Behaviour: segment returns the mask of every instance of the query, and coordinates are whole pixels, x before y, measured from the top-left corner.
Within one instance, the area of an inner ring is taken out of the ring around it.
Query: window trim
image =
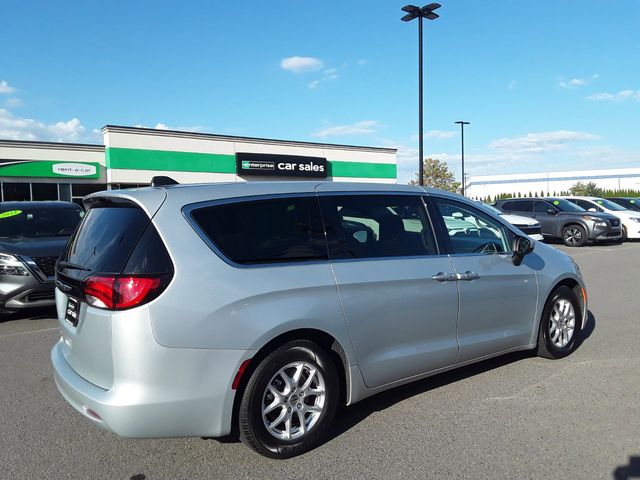
[[[427,195],[428,204],[434,215],[437,220],[438,234],[441,238],[446,248],[446,254],[452,257],[457,257],[480,256],[484,257],[490,255],[496,255],[508,257],[512,256],[513,252],[513,245],[508,245],[509,250],[504,252],[488,253],[473,252],[459,253],[454,252],[450,237],[443,218],[437,208],[435,201],[439,200],[451,202],[459,204],[465,207],[476,211],[483,215],[488,216],[514,235],[522,236],[520,233],[516,232],[514,227],[502,219],[488,212],[484,212],[473,205],[467,202],[456,199],[438,195]]]

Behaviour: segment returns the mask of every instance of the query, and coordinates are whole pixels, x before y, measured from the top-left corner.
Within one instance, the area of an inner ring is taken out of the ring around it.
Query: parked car
[[[572,247],[580,247],[585,245],[589,242],[606,241],[620,241],[623,237],[619,218],[609,214],[589,212],[567,200],[560,198],[511,198],[513,199],[498,200],[494,205],[501,211],[534,218],[540,222],[543,236],[547,238],[561,239],[565,245]]]
[[[607,199],[629,210],[633,211],[640,212],[640,197],[612,197]]]
[[[183,185],[99,192],[84,198],[87,213],[62,255],[56,271],[56,299],[61,338],[51,351],[56,383],[65,400],[93,424],[126,437],[224,436],[236,431],[245,444],[267,457],[286,458],[305,452],[326,438],[339,403],[350,405],[379,392],[444,371],[511,351],[533,350],[545,358],[563,358],[573,350],[587,319],[587,295],[579,268],[567,254],[528,238],[500,217],[455,194],[415,186],[321,182],[250,182],[233,184]],[[448,227],[447,217],[468,222],[466,228]]]
[[[533,239],[539,241],[543,241],[544,237],[541,232],[542,232],[540,223],[536,220],[530,217],[504,213],[491,205],[483,204],[482,205],[487,208],[495,214],[500,215],[505,220],[513,225]]]
[[[7,313],[29,308],[51,306],[55,304],[54,291],[54,264],[83,215],[82,209],[76,204],[68,202],[41,201],[43,202],[0,202],[0,313]]]
[[[610,200],[596,197],[585,197],[574,196],[570,197],[563,197],[575,204],[590,212],[604,212],[614,216],[620,220],[622,224],[622,234],[623,240],[632,239],[640,239],[640,213],[627,209]]]

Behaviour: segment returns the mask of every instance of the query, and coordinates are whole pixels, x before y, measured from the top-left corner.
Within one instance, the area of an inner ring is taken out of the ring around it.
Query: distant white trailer
[[[623,189],[640,190],[640,168],[622,168],[618,169],[609,169],[573,171],[547,172],[473,176],[469,177],[467,185],[467,196],[474,198],[485,198],[489,196],[494,197],[500,194],[506,194],[528,196],[530,192],[533,196],[540,196],[542,193],[552,195],[567,191],[578,182],[588,183],[593,182],[597,184],[599,188],[615,190]]]

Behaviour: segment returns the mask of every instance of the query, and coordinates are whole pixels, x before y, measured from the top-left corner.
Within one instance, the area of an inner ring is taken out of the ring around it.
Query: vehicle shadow
[[[612,473],[613,478],[616,480],[629,480],[635,478],[640,478],[640,456],[630,456],[628,465],[618,466]]]
[[[56,314],[55,306],[48,307],[43,307],[26,310],[0,314],[0,323],[18,320],[38,320],[55,318]]]
[[[589,309],[587,312],[587,320],[585,326],[576,342],[575,349],[580,348],[581,345],[591,336],[595,329],[596,325],[596,319],[592,312]]]
[[[385,391],[363,400],[352,406],[341,408],[336,417],[333,429],[329,435],[328,441],[333,439],[348,431],[374,413],[382,411],[396,404],[412,397],[502,367],[521,360],[535,356],[534,351],[524,351],[522,352],[515,352],[439,374]],[[587,322],[574,348],[578,349],[591,335],[595,329],[596,319],[592,312],[588,311]]]

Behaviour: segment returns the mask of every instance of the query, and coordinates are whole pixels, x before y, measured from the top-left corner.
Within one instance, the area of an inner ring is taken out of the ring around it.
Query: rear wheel
[[[587,241],[587,237],[586,230],[582,226],[578,225],[569,225],[563,228],[562,234],[562,238],[565,245],[571,247],[581,247],[585,245]]]
[[[289,458],[305,452],[317,446],[327,434],[336,411],[339,397],[339,385],[337,372],[332,360],[317,344],[306,340],[297,340],[283,345],[262,360],[250,378],[242,397],[239,413],[239,427],[241,440],[258,453],[271,458]]]
[[[537,353],[540,357],[555,359],[565,357],[573,351],[581,328],[581,314],[580,305],[576,296],[572,289],[562,286],[553,293],[545,305],[539,331]]]

